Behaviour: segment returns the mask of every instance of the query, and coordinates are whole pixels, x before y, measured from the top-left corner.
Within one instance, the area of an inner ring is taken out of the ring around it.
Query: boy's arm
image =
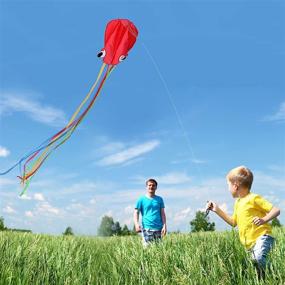
[[[270,221],[276,217],[280,214],[280,209],[276,207],[273,207],[267,214],[267,215],[262,218],[256,217],[253,218],[253,223],[257,225],[262,225],[269,222]]]
[[[136,209],[135,208],[133,216],[135,228],[136,232],[141,232],[141,228],[139,224],[139,211],[140,210]]]
[[[231,216],[226,213],[220,208],[218,206],[215,202],[211,201],[210,200],[207,204],[207,209],[208,209],[214,212],[226,222],[230,225],[234,227],[236,226],[236,223]]]
[[[167,232],[166,219],[165,208],[161,208],[161,216],[163,224],[163,227],[161,231],[162,235],[165,236]]]

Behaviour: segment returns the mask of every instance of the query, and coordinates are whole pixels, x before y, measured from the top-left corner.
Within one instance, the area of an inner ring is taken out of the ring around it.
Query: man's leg
[[[161,240],[161,231],[148,230],[144,229],[143,230],[142,232],[143,244],[145,247],[152,243],[152,242],[156,242]]]
[[[143,229],[142,232],[142,236],[143,246],[146,247],[152,242],[154,238],[153,237],[153,232],[149,230],[145,229]]]
[[[158,242],[161,241],[162,237],[161,235],[161,231],[155,231],[153,232],[154,240]]]

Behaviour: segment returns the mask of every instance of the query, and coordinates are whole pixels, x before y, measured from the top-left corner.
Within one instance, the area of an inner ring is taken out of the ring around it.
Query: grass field
[[[271,267],[264,280],[259,281],[245,251],[239,242],[236,232],[214,232],[190,234],[169,234],[162,243],[143,249],[141,245],[141,241],[138,236],[105,238],[89,237],[75,237],[38,235],[26,233],[0,232],[0,284],[6,285],[13,284],[46,285],[77,284],[108,284],[112,285],[119,284],[196,284],[200,285],[213,284],[255,284],[285,284],[285,228],[274,229],[274,234],[277,239],[276,245],[271,255]]]

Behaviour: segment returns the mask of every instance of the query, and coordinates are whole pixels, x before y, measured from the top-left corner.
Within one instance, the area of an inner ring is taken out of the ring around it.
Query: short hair
[[[235,183],[239,186],[246,187],[249,191],[251,188],[251,187],[253,180],[253,174],[250,169],[244,166],[239,166],[235,168],[231,169],[227,175],[227,180],[233,184]]]
[[[153,182],[156,186],[157,188],[158,184],[157,181],[155,179],[151,178],[146,181],[146,186],[148,183],[149,182]]]

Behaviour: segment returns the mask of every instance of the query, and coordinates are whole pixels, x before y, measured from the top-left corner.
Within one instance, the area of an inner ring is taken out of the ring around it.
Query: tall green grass
[[[0,284],[7,285],[11,284],[46,285],[76,284],[80,285],[95,284],[143,284],[147,285],[158,284],[196,284],[201,285],[212,284],[253,284],[265,284],[276,285],[285,284],[285,228],[274,229],[276,244],[271,254],[271,264],[264,280],[258,280],[254,267],[251,263],[246,252],[239,241],[236,232],[213,232],[190,234],[170,234],[161,243],[153,245],[145,249],[142,247],[140,237],[115,237],[109,238],[50,236],[25,233],[0,232]]]

